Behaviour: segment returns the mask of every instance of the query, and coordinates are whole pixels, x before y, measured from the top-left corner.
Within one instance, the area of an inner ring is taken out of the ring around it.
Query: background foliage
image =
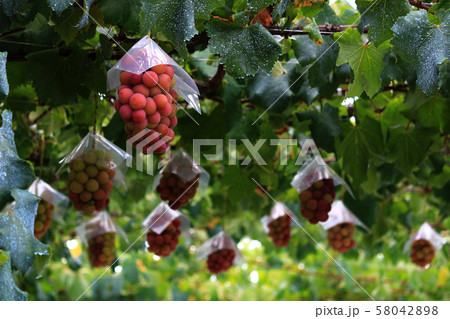
[[[221,162],[201,162],[212,176],[206,198],[199,197],[182,211],[190,216],[194,231],[191,247],[180,247],[168,258],[161,260],[145,251],[140,223],[159,202],[152,190],[153,178],[130,168],[126,177],[129,190],[115,189],[109,209],[118,224],[125,230],[131,243],[137,240],[116,265],[95,282],[104,270],[93,270],[73,240],[75,227],[84,219],[70,207],[62,224],[55,223],[40,243],[31,236],[37,199],[23,191],[34,177],[32,172],[65,193],[67,172],[56,175],[60,161],[94,125],[109,139],[124,149],[126,137],[120,118],[113,108],[114,92],[106,92],[106,71],[140,38],[150,31],[153,39],[196,79],[201,92],[202,115],[186,109],[199,125],[180,110],[176,146],[191,152],[193,138],[237,139],[239,159],[249,156],[240,139],[292,138],[302,140],[312,136],[331,166],[351,185],[355,199],[341,189],[338,196],[372,231],[357,234],[358,247],[343,255],[330,253],[376,299],[411,300],[449,300],[448,246],[438,253],[431,267],[424,271],[411,264],[402,247],[425,220],[448,238],[450,181],[449,154],[450,113],[449,108],[449,1],[427,4],[403,0],[357,0],[357,9],[340,0],[331,5],[323,1],[255,0],[150,0],[22,1],[1,0],[0,5],[0,102],[3,120],[0,138],[0,206],[15,199],[18,204],[10,214],[0,212],[0,299],[24,299],[39,300],[283,300],[368,300],[368,296],[315,244],[299,229],[295,229],[289,247],[278,250],[268,239],[258,219],[269,213],[273,201],[257,188],[254,178],[275,198],[286,203],[295,213],[300,211],[296,192],[289,184],[298,167],[294,165],[300,147],[290,147],[288,166],[281,165],[278,147],[265,144],[259,151],[268,165],[231,166]],[[223,227],[243,248],[245,263],[217,276],[210,276],[203,262],[195,259],[195,248]],[[328,250],[324,232],[319,227],[304,224],[307,231]],[[119,240],[119,257],[129,244]]]

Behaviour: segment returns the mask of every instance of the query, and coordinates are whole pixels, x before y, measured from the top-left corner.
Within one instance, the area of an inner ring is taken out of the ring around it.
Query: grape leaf
[[[4,13],[8,16],[12,16],[15,15],[22,6],[25,2],[26,4],[26,0],[0,0],[0,7],[4,7],[3,8]]]
[[[9,257],[9,252],[1,250],[0,251],[0,301],[23,301],[27,300],[27,294],[18,288],[16,284],[12,273],[11,264],[11,260]]]
[[[34,237],[34,223],[38,205],[40,199],[27,191],[18,189],[14,189],[11,193],[16,202],[11,212],[0,213],[0,246],[9,251],[11,255],[11,262],[14,267],[24,273],[32,266],[36,255],[48,255],[47,247]]]
[[[84,13],[76,27],[79,29],[81,29],[85,27],[89,24],[89,11],[91,6],[94,1],[95,0],[86,0],[85,3],[85,9]]]
[[[436,96],[431,98],[421,105],[417,114],[417,124],[424,127],[432,127],[439,128],[443,127],[443,120],[445,117],[444,113],[449,112],[449,107],[446,103],[445,99],[440,96]]]
[[[369,97],[373,97],[381,87],[381,74],[385,65],[383,58],[385,54],[389,51],[390,47],[389,43],[385,42],[377,47],[372,44],[363,44],[361,41],[361,35],[356,29],[347,29],[338,40],[340,48],[337,64],[341,65],[348,62],[354,73],[354,77],[353,81],[349,86],[347,96],[351,97],[361,95],[365,91]]]
[[[189,40],[198,32],[195,26],[195,20],[200,19],[209,20],[211,12],[217,7],[221,6],[226,2],[223,0],[176,0],[172,1],[158,0],[143,0],[141,14],[141,31],[147,33],[150,29],[154,29],[154,31],[159,32],[166,37],[183,57],[187,57],[188,53],[185,45],[185,41]]]
[[[250,75],[255,75],[259,69],[269,74],[281,52],[281,46],[267,30],[259,23],[249,26],[244,26],[236,23],[232,23],[221,21],[213,21],[207,24],[208,34],[210,36],[209,47],[212,52],[220,55],[227,71],[231,75],[237,77],[244,77]]]
[[[338,109],[328,104],[325,104],[322,112],[312,111],[307,111],[296,113],[298,120],[300,121],[311,120],[309,127],[312,136],[317,146],[322,148],[328,152],[334,152],[334,137],[341,133],[341,130],[338,124]]]
[[[450,32],[450,11],[443,12],[441,19],[441,25],[434,25],[428,21],[427,14],[428,13],[424,10],[410,12],[407,16],[399,18],[393,27],[394,37],[391,41],[393,48],[403,59],[411,64],[417,70],[417,84],[428,96],[434,93],[438,90],[439,78],[439,72],[438,65],[450,59],[450,45],[448,39],[448,35]]]
[[[0,130],[0,149],[2,150],[0,153],[0,207],[3,207],[10,198],[10,191],[14,188],[26,188],[35,178],[32,167],[29,162],[23,160],[18,157],[14,139],[14,134],[12,130],[12,113],[6,109],[2,114],[3,120],[3,124]]]
[[[33,53],[27,56],[28,67],[33,84],[40,101],[45,101],[51,106],[63,104],[76,103],[79,95],[86,98],[89,96],[89,91],[86,86],[89,79],[92,75],[85,71],[93,68],[91,61],[84,51],[80,49],[76,49],[69,54],[64,56],[60,55],[59,49],[50,49]],[[46,80],[42,81],[43,76]]]
[[[54,11],[59,15],[67,8],[73,4],[75,0],[47,0],[49,5],[53,11]]]
[[[290,88],[289,79],[287,74],[282,75],[277,77],[260,72],[256,76],[249,79],[247,89],[248,89],[250,101],[259,106],[266,109],[270,108],[271,111],[276,112],[281,112],[289,105],[290,97],[294,94]]]
[[[277,19],[282,17],[291,2],[291,0],[281,0],[274,8],[272,15],[274,19]]]
[[[440,91],[443,96],[447,98],[450,98],[450,61],[445,61],[444,63],[439,66],[440,79],[439,80]]]
[[[247,0],[248,6],[254,10],[252,11],[259,12],[275,2],[277,0]]]
[[[7,52],[0,52],[0,99],[2,99],[9,94],[9,87],[6,70]]]
[[[373,1],[363,0],[356,1],[357,7],[361,15],[360,23],[358,25],[358,30],[362,33],[365,28],[369,27],[368,35],[371,42],[373,42],[376,46],[393,37],[392,27],[399,17],[407,15],[411,10],[409,3],[403,0],[377,0]]]
[[[126,31],[133,33],[139,33],[139,14],[141,10],[141,1],[137,0],[101,0],[95,2],[97,6],[101,9],[104,17],[104,22],[108,24],[114,25],[118,24],[124,27]]]
[[[388,142],[388,148],[396,160],[397,165],[396,166],[404,175],[409,175],[416,166],[423,160],[426,155],[426,152],[432,142],[436,137],[435,131],[428,128],[427,129],[421,128],[410,128],[407,130],[403,127],[397,127],[390,130],[390,138]]]
[[[370,153],[380,153],[383,148],[383,143],[381,127],[379,122],[366,115],[360,123],[351,129],[338,148],[338,153],[341,158],[343,158],[343,170],[350,175],[353,179],[355,186],[359,186],[367,178],[367,168]]]

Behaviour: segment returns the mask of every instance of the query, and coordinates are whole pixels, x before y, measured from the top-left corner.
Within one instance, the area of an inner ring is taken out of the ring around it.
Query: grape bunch
[[[88,248],[89,260],[93,267],[101,267],[110,266],[116,257],[115,252],[115,232],[108,232],[101,234],[94,237],[88,241]]]
[[[346,252],[355,246],[355,243],[353,239],[354,227],[354,223],[342,223],[328,229],[328,237],[329,245],[336,251],[342,253]]]
[[[420,240],[415,240],[412,245],[412,249],[410,255],[412,262],[421,267],[425,267],[431,263],[435,255],[435,250],[433,245],[428,241],[423,239],[418,239]]]
[[[321,222],[325,222],[328,218],[328,213],[331,209],[331,205],[335,197],[335,187],[332,179],[325,179],[314,182],[310,187],[299,194],[299,198],[301,202],[301,214],[304,218],[308,219],[311,224],[316,224],[320,221]]]
[[[113,181],[115,174],[114,165],[111,161],[112,157],[111,153],[98,149],[91,149],[77,158],[71,161],[70,165],[69,182],[69,197],[74,203],[75,209],[87,215],[91,215],[102,209],[109,204],[110,193],[113,187]]]
[[[37,215],[35,217],[34,232],[34,236],[39,239],[40,238],[47,232],[50,227],[52,222],[52,218],[54,209],[54,205],[45,200],[41,198],[40,202],[39,203],[37,211]]]
[[[214,252],[208,255],[207,264],[208,269],[211,273],[216,274],[226,271],[233,265],[233,261],[236,255],[235,250],[226,248],[225,249],[221,249]]]
[[[156,189],[156,191],[160,194],[160,198],[164,201],[168,201],[171,208],[175,210],[182,206],[186,206],[190,199],[194,198],[197,189],[199,185],[200,174],[197,174],[194,178],[187,182],[177,175],[169,172],[163,172],[163,175]]]
[[[115,108],[125,122],[125,129],[129,139],[145,130],[149,130],[132,143],[135,147],[145,139],[149,142],[142,146],[142,152],[145,154],[153,153],[158,154],[164,153],[175,136],[173,129],[177,124],[178,121],[176,116],[178,95],[173,89],[175,85],[174,72],[173,66],[162,64],[153,67],[141,74],[136,74],[125,71],[121,71],[120,78],[121,85],[118,89],[118,100],[116,101]],[[165,143],[156,148],[150,147],[162,139]]]
[[[277,247],[287,246],[290,240],[290,231],[291,217],[286,214],[272,221],[268,225],[269,231],[268,235],[272,240]]]
[[[154,253],[159,256],[166,257],[170,255],[176,248],[178,244],[179,240],[178,238],[181,233],[179,229],[181,222],[179,219],[175,219],[167,226],[161,234],[157,234],[157,233],[151,230],[147,234],[147,242],[149,246],[147,250]]]

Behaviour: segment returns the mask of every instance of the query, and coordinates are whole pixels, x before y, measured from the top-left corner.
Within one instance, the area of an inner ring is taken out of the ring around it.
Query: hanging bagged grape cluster
[[[221,272],[227,271],[233,264],[234,259],[236,255],[235,251],[232,249],[226,248],[224,249],[217,250],[212,253],[208,255],[207,264],[209,271],[214,274],[217,274]]]
[[[194,178],[187,182],[177,175],[169,172],[163,172],[162,176],[156,190],[160,195],[161,199],[164,201],[168,201],[170,207],[175,210],[182,206],[186,206],[191,199],[195,197],[196,191],[199,185],[200,174],[197,174]]]
[[[320,220],[320,222],[324,222],[328,220],[328,213],[331,209],[331,205],[335,197],[335,187],[332,179],[322,179],[324,180],[319,180],[313,183],[313,185],[299,194],[299,198],[301,202],[301,214],[304,218],[308,219],[311,224],[317,224]]]
[[[50,227],[52,223],[52,218],[54,209],[54,205],[41,198],[41,199],[38,205],[37,214],[35,218],[34,231],[34,236],[39,239],[40,238],[47,232]]]
[[[287,246],[290,240],[290,231],[291,217],[286,214],[274,220],[268,224],[269,231],[268,235],[272,240],[277,247]]]
[[[425,267],[431,263],[435,255],[435,250],[432,244],[428,241],[423,239],[418,239],[420,240],[415,240],[412,245],[412,249],[410,255],[412,262],[421,267]]]
[[[97,149],[91,149],[77,158],[71,161],[69,166],[71,170],[69,174],[69,197],[74,203],[75,209],[82,212],[87,215],[92,215],[95,211],[99,211],[109,204],[110,193],[113,187],[113,179],[115,175],[115,171],[113,167],[111,154],[103,150]]]
[[[115,232],[108,232],[96,236],[92,238],[88,241],[88,248],[89,260],[93,267],[101,267],[110,266],[116,257],[115,252]]]
[[[178,237],[180,236],[181,232],[179,229],[182,222],[178,219],[175,219],[170,223],[162,233],[158,234],[151,230],[147,233],[147,242],[149,246],[147,250],[154,253],[159,256],[166,257],[170,255],[176,248],[179,241]]]
[[[115,109],[126,122],[125,127],[129,139],[146,129],[150,130],[136,141],[132,144],[136,146],[146,138],[148,142],[142,148],[143,154],[149,154],[152,150],[150,147],[163,138],[166,142],[152,151],[156,154],[161,154],[169,147],[169,143],[174,139],[175,134],[172,129],[176,126],[178,121],[176,116],[178,95],[172,88],[175,86],[174,71],[173,66],[164,64],[154,66],[141,74],[137,74],[124,71],[120,74],[120,81],[122,85],[118,89],[118,100],[115,105]]]
[[[346,252],[355,246],[355,243],[353,239],[354,227],[354,223],[342,223],[328,229],[328,237],[329,245],[336,251],[342,253]]]

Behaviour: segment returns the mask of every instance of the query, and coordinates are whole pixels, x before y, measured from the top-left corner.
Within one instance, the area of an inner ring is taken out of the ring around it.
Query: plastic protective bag
[[[412,245],[414,241],[419,240],[425,240],[431,243],[435,249],[436,251],[441,249],[446,242],[446,240],[442,237],[433,229],[429,223],[425,222],[421,226],[416,234],[410,238],[404,247],[404,253],[407,254],[411,248]]]
[[[194,81],[184,69],[180,66],[159,46],[148,36],[145,36],[130,49],[107,73],[107,89],[110,90],[114,89],[120,86],[120,75],[121,71],[126,71],[137,74],[140,74],[157,65],[164,64],[172,65],[174,69],[176,84],[173,89],[180,95],[199,113],[201,113],[199,98],[200,93]]]
[[[353,196],[351,189],[345,181],[333,170],[327,165],[319,165],[316,160],[312,159],[305,162],[296,174],[293,179],[291,185],[300,193],[306,190],[310,187],[317,181],[327,179],[333,179],[334,186],[342,184],[351,195]]]
[[[53,219],[59,222],[62,222],[62,217],[65,211],[69,204],[69,198],[60,192],[56,190],[48,184],[42,180],[38,178],[31,185],[28,190],[32,194],[39,197],[44,200],[53,205],[55,208],[53,216]]]
[[[170,255],[177,248],[179,241],[179,236],[183,237],[185,241],[184,244],[188,245],[190,241],[190,235],[189,231],[190,227],[190,223],[188,217],[176,210],[171,209],[166,203],[161,202],[144,221],[142,225],[146,230],[147,237],[146,246],[147,250],[154,253],[159,256],[166,257]]]
[[[132,156],[121,149],[99,134],[92,131],[88,133],[72,151],[72,152],[61,160],[62,165],[56,174],[58,174],[66,164],[70,164],[73,160],[82,157],[84,153],[92,149],[98,150],[102,150],[110,154],[110,159],[107,166],[115,171],[115,175],[113,179],[113,182],[116,187],[122,186],[126,187],[124,176],[128,168],[126,165],[126,160]]]
[[[242,261],[242,255],[237,246],[231,237],[224,232],[226,231],[221,231],[208,240],[199,247],[197,251],[197,258],[202,259],[206,259],[210,254],[222,249],[230,249],[234,251],[236,255],[234,259],[234,264],[238,263]]]
[[[180,229],[182,237],[186,239],[186,244],[188,244],[190,239],[190,232],[189,234],[190,226],[190,222],[188,217],[177,210],[173,210],[166,203],[162,202],[149,214],[142,224],[145,229],[153,231],[158,234],[161,234],[173,220],[178,219],[181,221]]]
[[[341,200],[337,200],[332,204],[332,208],[329,214],[329,219],[325,222],[320,222],[324,229],[327,230],[337,225],[344,223],[351,223],[360,227],[369,232],[369,228],[350,211],[344,204]]]
[[[106,211],[102,211],[95,216],[89,220],[82,223],[76,229],[76,234],[80,239],[82,243],[87,244],[92,239],[96,237],[105,233],[110,233],[110,232],[119,234],[121,236],[128,242],[127,236],[126,235],[121,228],[114,223],[110,216]]]
[[[261,218],[261,222],[266,233],[269,233],[269,229],[270,230],[268,225],[273,221],[277,219],[286,215],[288,215],[291,219],[291,227],[294,227],[299,225],[299,223],[296,216],[292,212],[285,204],[277,202],[272,208],[270,214]]]
[[[164,167],[155,178],[153,185],[153,190],[155,190],[159,184],[162,177],[166,174],[170,173],[176,175],[181,178],[185,182],[196,180],[197,175],[200,175],[199,180],[199,186],[197,190],[202,194],[204,194],[207,188],[210,178],[210,174],[194,161],[190,155],[186,153],[182,148],[177,150],[173,151],[170,159]]]

